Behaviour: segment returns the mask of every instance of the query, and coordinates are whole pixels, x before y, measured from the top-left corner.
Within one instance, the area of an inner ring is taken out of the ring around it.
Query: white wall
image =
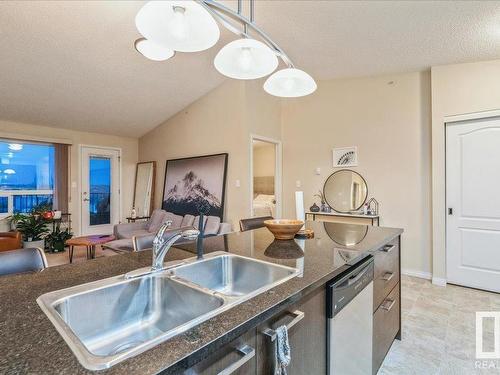
[[[56,142],[58,138],[72,142],[70,157],[70,178],[71,182],[75,182],[78,187],[80,183],[79,178],[79,144],[122,148],[122,192],[121,196],[122,216],[122,220],[129,215],[132,204],[134,184],[135,168],[138,158],[138,139],[125,137],[107,135],[34,125],[4,121],[0,121],[0,138],[8,138],[13,136],[17,136],[21,139],[54,139]],[[76,236],[79,234],[80,220],[80,200],[78,194],[78,188],[71,188],[70,193],[69,209],[72,214],[72,229]],[[6,230],[6,224],[4,220],[0,225],[0,230]]]
[[[352,167],[367,180],[369,197],[374,197],[380,202],[381,226],[405,228],[402,240],[402,269],[430,277],[431,269],[431,234],[430,213],[431,209],[430,180],[430,73],[411,73],[379,77],[320,81],[317,92],[307,97],[283,101],[284,189],[284,216],[292,217],[294,213],[294,193],[297,180],[301,181],[306,208],[312,205],[314,194],[321,190],[326,179],[333,172],[332,151],[333,147],[358,146],[359,167]],[[314,173],[316,166],[321,168],[321,176]]]
[[[331,151],[333,147],[358,146],[360,167],[353,168],[367,179],[370,197],[375,196],[381,203],[381,225],[404,228],[402,251],[402,265],[405,270],[425,277],[446,278],[445,259],[445,230],[444,121],[447,116],[500,109],[500,60],[434,67],[431,73],[410,73],[375,77],[320,81],[317,92],[305,98],[280,100],[265,94],[259,81],[245,83],[230,80],[140,139],[140,160],[158,160],[157,207],[161,201],[165,159],[219,152],[230,152],[226,212],[229,220],[234,224],[241,218],[248,216],[250,207],[249,180],[249,134],[255,134],[281,140],[283,144],[283,190],[284,216],[294,216],[294,194],[296,181],[301,180],[307,207],[313,203],[312,195],[321,189],[328,175],[333,172]],[[241,188],[235,188],[235,179],[241,180]],[[314,173],[315,167],[321,167],[321,176]]]
[[[193,103],[170,119],[139,139],[139,157],[141,161],[156,160],[158,169],[155,197],[155,207],[161,207],[166,160],[177,158],[229,152],[224,220],[237,228],[240,218],[250,217],[250,161],[251,133],[280,139],[281,129],[281,116],[279,100],[269,100],[261,93],[262,89],[257,82],[246,82],[229,80],[200,99]],[[241,187],[235,186],[238,179]]]
[[[446,253],[445,232],[446,226],[445,177],[445,121],[447,116],[452,116],[500,109],[500,60],[432,67],[432,163],[433,167],[432,174],[433,196],[433,275],[438,283],[446,279]]]

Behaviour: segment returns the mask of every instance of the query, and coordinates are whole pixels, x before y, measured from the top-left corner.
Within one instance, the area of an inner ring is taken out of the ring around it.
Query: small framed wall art
[[[333,156],[333,168],[342,167],[353,167],[358,165],[358,160],[357,147],[353,145],[352,147],[334,148],[332,152]]]

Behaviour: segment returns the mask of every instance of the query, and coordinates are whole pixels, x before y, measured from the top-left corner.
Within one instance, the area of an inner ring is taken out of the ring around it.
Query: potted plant
[[[45,240],[51,252],[64,252],[65,242],[71,238],[73,234],[67,229],[61,230],[58,225],[53,232],[48,234],[45,238]]]
[[[17,230],[21,232],[23,237],[23,248],[38,247],[44,250],[44,237],[49,231],[43,218],[44,217],[39,214],[32,213],[28,214],[16,213],[12,215],[12,220]]]

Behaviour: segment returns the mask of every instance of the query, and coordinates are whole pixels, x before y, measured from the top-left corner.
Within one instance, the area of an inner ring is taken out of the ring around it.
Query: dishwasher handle
[[[373,257],[369,257],[367,261],[363,261],[359,264],[352,267],[352,270],[338,280],[333,280],[327,284],[327,315],[329,319],[333,318],[371,282],[373,281],[374,267]]]
[[[371,263],[372,262],[367,262],[363,267],[359,267],[351,272],[350,274],[343,279],[341,279],[340,283],[334,283],[332,286],[334,290],[346,288],[351,286],[357,282],[370,272],[372,271],[373,273],[373,267],[370,267]]]

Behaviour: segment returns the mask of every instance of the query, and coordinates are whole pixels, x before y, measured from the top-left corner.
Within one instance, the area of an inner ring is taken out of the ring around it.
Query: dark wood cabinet
[[[381,365],[395,338],[401,338],[401,304],[400,299],[401,295],[400,282],[400,238],[399,236],[392,241],[375,252],[374,258],[374,297],[373,338],[373,374],[377,373]]]
[[[274,329],[281,325],[291,326],[288,331],[291,352],[291,362],[287,369],[288,375],[326,374],[326,363],[327,359],[326,346],[326,338],[327,330],[325,285],[304,298],[250,331],[220,349],[192,367],[185,371],[183,375],[213,375],[217,374],[234,375],[266,375],[273,374],[275,361],[275,346]],[[251,353],[251,349],[255,349],[253,357]]]
[[[262,324],[257,329],[257,374],[262,375],[273,374],[275,361],[274,357],[275,343],[266,333],[282,325],[288,325],[302,313],[304,317],[291,327],[288,332],[291,351],[291,362],[287,369],[288,375],[319,374],[326,374],[327,354],[326,341],[327,337],[326,302],[325,285],[304,298],[300,301]]]
[[[384,300],[374,315],[373,328],[373,373],[376,374],[393,342],[399,330],[400,320],[399,309],[400,311],[399,287],[395,286],[394,288]]]
[[[215,352],[189,369],[185,371],[183,375],[216,375],[220,374],[243,375],[249,375],[256,374],[256,366],[257,362],[256,351],[256,330],[253,329]]]
[[[326,305],[326,286],[324,285],[297,302],[209,356],[184,373],[186,375],[196,374],[201,375],[229,374],[240,375],[266,375],[274,373],[275,359],[275,342],[273,338],[274,330],[281,325],[289,326],[288,334],[291,351],[291,362],[287,369],[288,375],[321,375],[327,373],[327,328]],[[401,333],[400,276],[400,237],[398,237],[378,250],[374,253],[374,287],[373,296],[374,300],[373,319],[373,374],[376,374],[395,338],[399,338]]]

